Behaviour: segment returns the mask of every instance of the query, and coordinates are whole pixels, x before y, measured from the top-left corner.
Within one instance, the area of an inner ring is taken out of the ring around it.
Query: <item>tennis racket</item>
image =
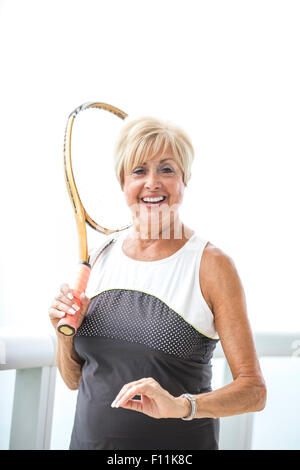
[[[72,133],[74,121],[79,114],[89,109],[96,109],[102,111],[107,111],[124,120],[127,116],[125,112],[109,104],[98,102],[85,103],[75,109],[68,117],[64,138],[64,148],[63,152],[65,181],[75,216],[79,242],[79,266],[72,291],[73,291],[74,299],[77,305],[81,308],[80,295],[86,290],[91,270],[88,247],[86,224],[98,232],[107,235],[124,230],[131,225],[126,225],[122,227],[116,227],[110,228],[100,225],[91,218],[84,206],[80,197],[75,181],[72,164],[71,145],[73,137]],[[59,332],[67,336],[72,336],[76,334],[77,330],[77,323],[80,310],[73,315],[66,314],[58,323],[57,328]],[[105,129],[101,128],[98,133],[105,134]]]

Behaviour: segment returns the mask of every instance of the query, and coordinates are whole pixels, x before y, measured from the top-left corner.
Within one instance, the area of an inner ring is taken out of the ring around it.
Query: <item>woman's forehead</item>
[[[159,149],[155,152],[153,152],[153,150],[152,145],[148,150],[148,151],[143,152],[140,154],[140,158],[138,158],[138,160],[141,164],[145,164],[150,161],[153,161],[157,163],[163,163],[168,160],[172,160],[176,163],[178,159],[174,153],[174,152],[170,144],[166,145],[165,144],[167,143],[163,143]]]
[[[161,155],[158,155],[146,158],[146,159],[140,164],[145,165],[149,162],[153,162],[161,164],[170,161],[172,161],[176,163],[177,159],[171,154],[165,154]]]

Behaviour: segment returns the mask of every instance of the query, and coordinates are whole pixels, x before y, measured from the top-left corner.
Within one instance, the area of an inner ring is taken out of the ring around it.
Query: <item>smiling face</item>
[[[124,193],[125,198],[132,214],[135,237],[140,232],[151,233],[150,238],[163,237],[169,228],[172,233],[171,237],[182,239],[182,235],[179,231],[181,224],[178,214],[178,208],[182,201],[184,190],[191,176],[191,167],[194,156],[194,150],[188,135],[178,126],[171,122],[149,116],[145,116],[127,122],[123,127],[117,139],[114,151],[114,165],[117,178]],[[155,231],[155,237],[152,237],[153,230]],[[162,230],[166,228],[166,232]]]
[[[178,217],[178,208],[182,201],[184,190],[183,172],[173,155],[170,148],[167,148],[165,152],[160,152],[136,167],[132,168],[129,173],[124,175],[124,179],[122,187],[127,204],[131,211],[133,219],[134,225],[138,223],[144,233],[152,232],[152,236],[171,226]]]

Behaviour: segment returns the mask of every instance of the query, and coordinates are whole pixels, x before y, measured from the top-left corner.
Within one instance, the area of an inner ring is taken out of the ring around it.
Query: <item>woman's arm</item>
[[[212,392],[196,395],[197,409],[196,418],[210,417],[215,418],[263,410],[266,400],[266,388],[263,376],[261,371],[247,314],[246,300],[242,284],[233,260],[219,249],[210,244],[204,251],[200,271],[200,278],[203,295],[212,309],[218,334],[233,377],[233,382]],[[185,401],[185,412],[190,409],[186,398],[180,398]]]
[[[266,388],[257,357],[251,330],[247,315],[245,296],[239,275],[231,258],[212,245],[208,245],[204,251],[200,269],[200,283],[202,292],[214,315],[215,323],[224,352],[232,373],[233,380],[230,384],[211,392],[195,395],[197,406],[197,412],[194,418],[216,418],[263,410],[266,400]],[[116,407],[122,407],[144,413],[155,418],[181,418],[190,415],[190,403],[186,398],[173,396],[166,390],[152,377],[145,377],[138,380],[125,384],[117,395],[111,406]],[[134,395],[141,395],[143,400],[133,400]]]
[[[78,389],[81,378],[81,370],[83,362],[78,355],[75,350],[73,342],[73,338],[64,337],[61,333],[58,333],[57,336],[58,337],[56,358],[57,366],[64,381],[67,386],[72,390]]]
[[[52,303],[49,309],[49,316],[57,336],[57,347],[56,360],[58,368],[63,379],[66,384],[70,389],[74,390],[78,389],[81,378],[81,369],[84,361],[77,354],[74,347],[74,338],[65,336],[57,331],[57,325],[59,321],[66,313],[75,314],[75,309],[78,310],[77,306],[74,302],[72,291],[68,284],[62,284],[59,293],[52,302]],[[90,300],[84,293],[80,295],[81,306],[77,326],[79,327],[81,324],[87,311]]]

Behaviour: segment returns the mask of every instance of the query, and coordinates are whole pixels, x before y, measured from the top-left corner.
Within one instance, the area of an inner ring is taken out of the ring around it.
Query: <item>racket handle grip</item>
[[[90,275],[91,267],[90,265],[81,263],[74,283],[73,294],[75,303],[81,308],[80,296],[86,289]],[[74,336],[77,331],[77,326],[78,320],[80,313],[80,309],[73,315],[67,314],[58,322],[57,327],[58,331],[66,336]]]

